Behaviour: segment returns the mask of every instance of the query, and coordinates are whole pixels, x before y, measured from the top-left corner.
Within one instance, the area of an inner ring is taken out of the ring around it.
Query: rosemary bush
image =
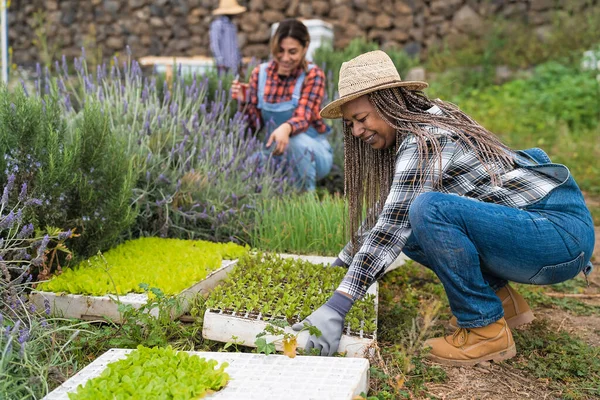
[[[121,139],[113,134],[108,116],[94,103],[85,104],[75,119],[67,122],[69,116],[65,116],[57,98],[50,95],[31,95],[21,89],[9,94],[6,88],[0,88],[0,152],[4,155],[0,162],[0,169],[14,175],[16,184],[28,181],[32,194],[40,201],[40,205],[33,210],[32,221],[37,227],[56,226],[64,230],[75,228],[81,237],[69,244],[77,255],[86,256],[111,247],[131,225],[136,217],[131,205],[133,182],[133,167]],[[0,183],[6,183],[4,179],[0,177]]]

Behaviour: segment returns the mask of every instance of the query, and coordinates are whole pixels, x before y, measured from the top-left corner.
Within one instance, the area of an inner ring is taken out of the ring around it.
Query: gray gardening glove
[[[326,303],[316,310],[302,322],[294,324],[291,328],[296,331],[300,331],[304,328],[306,324],[317,327],[321,332],[321,336],[310,335],[308,340],[304,348],[307,353],[313,348],[318,349],[321,356],[331,356],[337,351],[344,326],[344,322],[345,316],[353,305],[353,300],[349,297],[336,291],[333,295]]]

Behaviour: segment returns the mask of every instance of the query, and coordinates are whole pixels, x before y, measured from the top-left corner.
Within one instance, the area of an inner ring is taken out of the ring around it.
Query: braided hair
[[[393,182],[396,154],[403,140],[410,135],[416,142],[419,155],[418,164],[418,173],[414,183],[417,187],[424,184],[426,176],[431,176],[430,168],[442,168],[442,149],[435,133],[437,128],[452,132],[458,140],[471,148],[490,176],[492,185],[500,185],[499,172],[513,164],[513,160],[507,147],[492,133],[483,127],[463,112],[454,104],[437,99],[429,99],[422,91],[412,91],[399,87],[379,90],[368,94],[370,101],[378,114],[385,122],[396,130],[396,141],[394,146],[383,150],[375,150],[358,138],[353,136],[349,127],[344,124],[344,143],[345,193],[348,200],[349,212],[348,228],[352,235],[352,254],[359,250],[359,238],[375,225]],[[442,115],[435,115],[425,111],[436,105],[443,111]],[[442,174],[438,173],[434,188],[442,188]]]

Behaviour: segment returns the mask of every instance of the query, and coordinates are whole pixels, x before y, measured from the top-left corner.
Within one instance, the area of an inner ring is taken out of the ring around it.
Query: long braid
[[[390,190],[394,174],[396,154],[403,140],[409,135],[415,138],[419,155],[416,186],[422,185],[431,168],[442,168],[442,150],[436,135],[437,128],[452,132],[458,140],[471,148],[490,176],[492,185],[502,185],[498,175],[506,167],[512,165],[513,161],[508,148],[494,135],[464,113],[452,103],[429,99],[423,92],[407,90],[403,88],[394,88],[381,90],[368,94],[369,98],[381,118],[389,125],[396,129],[396,144],[389,149],[383,150],[375,150],[361,140],[353,136],[349,128],[344,124],[345,180],[345,194],[348,200],[349,210],[349,229],[352,235],[352,255],[359,249],[360,236],[374,226]],[[425,112],[436,104],[442,111],[444,115],[436,115]],[[440,172],[434,186],[438,188],[442,186],[442,175]]]

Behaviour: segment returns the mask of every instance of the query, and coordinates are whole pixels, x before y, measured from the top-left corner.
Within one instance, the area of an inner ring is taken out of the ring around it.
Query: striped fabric
[[[306,75],[298,105],[291,119],[287,121],[292,127],[292,136],[306,131],[312,125],[320,133],[326,132],[326,126],[319,113],[325,90],[325,77],[323,71],[315,65]],[[275,61],[270,61],[267,70],[267,76],[264,94],[264,101],[268,103],[278,103],[291,100],[297,78],[304,71],[300,67],[288,76],[281,76],[277,74],[277,65]],[[249,122],[254,129],[260,129],[263,123],[258,105],[258,86],[259,66],[253,70],[249,83],[249,99],[246,110]]]
[[[382,275],[385,269],[397,258],[411,233],[411,229],[408,214],[412,202],[420,193],[433,191],[433,184],[439,176],[439,160],[432,160],[425,173],[425,184],[417,186],[413,183],[418,174],[418,151],[415,138],[409,136],[402,143],[397,154],[394,180],[382,212],[376,224],[363,238],[359,251],[352,258],[350,251],[350,243],[340,252],[339,257],[350,268],[337,290],[350,294],[355,300],[361,298],[372,283]],[[443,193],[451,193],[487,202],[518,208],[529,205],[542,198],[562,182],[534,170],[517,167],[506,169],[496,166],[502,181],[502,186],[492,186],[488,173],[477,159],[475,154],[466,144],[456,141],[454,135],[450,132],[430,127],[439,139],[442,150],[441,170],[442,176],[442,188],[436,190]],[[435,115],[443,112],[435,105],[427,111]]]
[[[213,21],[210,26],[209,34],[210,38],[210,47],[214,57],[217,67],[225,67],[235,74],[238,70],[241,59],[237,38],[237,28],[230,18],[223,16],[218,16]]]

